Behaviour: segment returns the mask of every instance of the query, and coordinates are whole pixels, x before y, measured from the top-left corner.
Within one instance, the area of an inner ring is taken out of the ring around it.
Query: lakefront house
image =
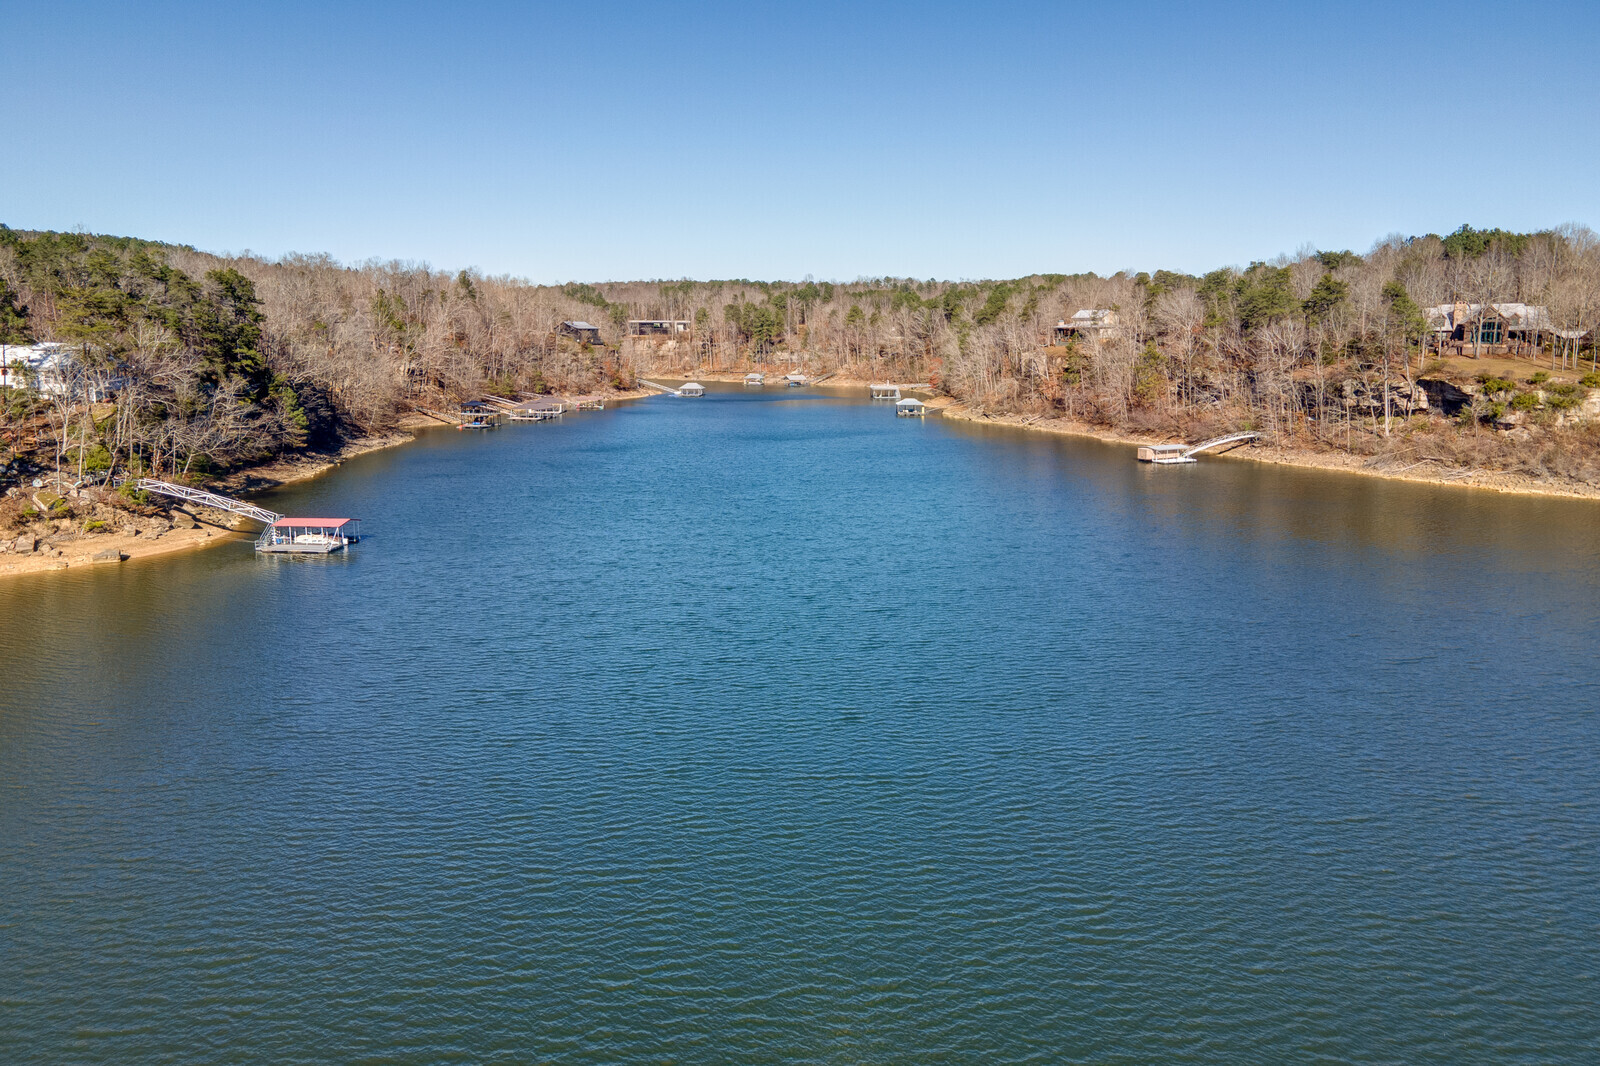
[[[1121,323],[1115,310],[1108,309],[1082,309],[1073,314],[1070,320],[1059,320],[1052,332],[1052,344],[1061,345],[1075,338],[1092,338],[1096,339],[1106,336]]]
[[[1434,347],[1441,352],[1451,351],[1457,354],[1489,355],[1522,354],[1539,346],[1542,335],[1556,334],[1546,307],[1518,302],[1482,303],[1454,302],[1424,309]]]
[[[126,383],[117,371],[92,366],[84,359],[82,350],[77,346],[54,342],[44,342],[30,345],[0,345],[0,388],[27,389],[45,397],[71,397],[93,403],[104,402]]]

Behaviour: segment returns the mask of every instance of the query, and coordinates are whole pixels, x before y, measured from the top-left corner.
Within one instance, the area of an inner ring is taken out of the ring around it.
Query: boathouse
[[[869,384],[869,397],[874,400],[899,400],[901,396],[899,386],[891,383],[883,384]]]
[[[764,385],[764,373],[753,372],[745,375],[744,384],[748,386],[760,386]]]
[[[583,344],[600,345],[602,342],[598,326],[582,321],[563,321],[558,328],[558,333],[563,336],[569,337]]]
[[[462,403],[458,412],[458,429],[485,429],[497,427],[502,416],[500,411],[483,401],[473,400]]]
[[[605,406],[605,398],[600,395],[583,395],[571,398],[570,403],[573,409],[578,411],[593,410],[603,410]]]
[[[926,406],[922,401],[908,397],[898,401],[895,405],[897,417],[919,417],[926,414]]]
[[[511,421],[544,421],[556,418],[565,412],[565,403],[548,399],[526,400],[512,406],[507,410]]]
[[[706,390],[703,385],[696,382],[689,382],[682,386],[678,391],[679,395],[687,397],[699,397],[704,395]]]
[[[340,551],[359,540],[359,520],[346,518],[284,517],[272,522],[262,533],[256,544],[256,551],[266,553],[303,554],[325,554]]]
[[[1195,462],[1183,454],[1189,449],[1189,445],[1181,444],[1140,445],[1137,450],[1137,460],[1145,462],[1164,463]]]

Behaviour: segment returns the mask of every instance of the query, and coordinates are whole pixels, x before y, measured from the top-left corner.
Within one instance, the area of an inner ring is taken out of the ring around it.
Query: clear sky
[[[84,229],[188,243],[210,251],[327,252],[344,261],[395,258],[547,281],[676,278],[1010,277],[1038,271],[1204,270],[1312,246],[1364,250],[1385,233],[1445,232],[1461,224],[1527,229],[1573,221],[1600,226],[1600,3],[1054,3],[572,3],[104,2],[0,0],[8,72],[4,111],[11,157],[0,171],[0,220],[16,228]]]

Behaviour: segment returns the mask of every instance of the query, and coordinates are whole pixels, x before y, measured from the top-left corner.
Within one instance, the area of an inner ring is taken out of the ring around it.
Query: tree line
[[[3,411],[13,450],[21,446],[21,426],[47,426],[57,462],[85,474],[128,468],[191,474],[383,429],[410,408],[439,406],[470,396],[625,388],[643,371],[740,368],[793,361],[885,380],[930,381],[979,409],[1072,418],[1141,431],[1190,434],[1216,428],[1257,428],[1282,441],[1371,450],[1414,428],[1418,380],[1434,358],[1422,309],[1436,304],[1522,302],[1546,306],[1552,326],[1572,335],[1592,330],[1600,307],[1600,240],[1579,226],[1527,234],[1465,226],[1450,234],[1386,238],[1366,252],[1314,250],[1199,275],[1164,270],[965,281],[871,278],[847,282],[681,281],[545,284],[399,262],[343,265],[326,256],[226,257],[159,242],[88,234],[0,230],[0,343],[47,341],[71,346],[85,374],[118,382],[111,402],[9,389]],[[1591,331],[1586,338],[1554,338],[1538,354],[1555,373],[1595,361]],[[1110,309],[1115,325],[1057,343],[1053,327],[1082,309]],[[627,337],[627,322],[637,319],[683,320],[690,328],[663,339]],[[606,344],[589,347],[563,335],[559,323],[577,318],[600,324]],[[1563,398],[1541,389],[1538,407],[1558,412]],[[1471,408],[1479,420],[1496,402],[1490,394]]]

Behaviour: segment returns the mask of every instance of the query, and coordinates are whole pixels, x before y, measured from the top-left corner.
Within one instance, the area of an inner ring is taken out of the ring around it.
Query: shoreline
[[[225,522],[195,515],[196,528],[169,530],[157,533],[79,535],[54,552],[23,555],[0,554],[0,580],[45,572],[78,571],[199,549],[255,537],[246,519],[235,517]],[[427,415],[412,413],[401,416],[392,431],[351,439],[332,452],[288,454],[218,479],[210,488],[225,495],[246,497],[320,477],[358,456],[411,443],[421,430],[446,428],[452,425]],[[606,401],[642,399],[656,394],[652,389],[632,389],[606,394]],[[120,559],[95,560],[96,553],[118,551]]]
[[[1371,466],[1369,458],[1350,453],[1268,445],[1253,445],[1218,454],[1215,458],[1226,458],[1420,484],[1495,492],[1500,494],[1600,501],[1600,487],[1576,482],[1556,483],[1521,474],[1450,467],[1429,460],[1401,468]],[[970,423],[1092,439],[1109,444],[1137,446],[1153,440],[1065,418],[982,413],[948,396],[933,396],[926,400],[928,413]],[[814,388],[863,388],[874,382],[857,374],[841,374]],[[706,371],[692,380],[722,383],[743,383],[743,373]],[[677,379],[679,372],[655,371],[662,377]]]
[[[1600,487],[1577,483],[1561,485],[1518,474],[1450,468],[1430,461],[1398,470],[1370,466],[1366,457],[1340,452],[1325,452],[1271,445],[1256,445],[1234,449],[1216,457],[1429,485],[1496,492],[1501,494],[1589,500],[1600,500]],[[984,414],[955,401],[942,406],[929,405],[930,410],[957,421],[1094,439],[1104,443],[1133,445],[1150,444],[1151,440],[1066,419]],[[1431,470],[1417,470],[1420,465]]]
[[[45,572],[80,571],[200,549],[255,537],[251,531],[195,515],[195,528],[170,530],[158,533],[124,533],[78,536],[50,554],[0,555],[0,580]],[[219,481],[215,488],[224,493],[253,494],[319,477],[357,456],[405,444],[415,439],[414,432],[401,431],[354,439],[331,453],[285,457],[241,471]],[[96,560],[97,553],[117,551],[121,558]]]
[[[1432,463],[1395,470],[1370,466],[1366,458],[1346,453],[1257,445],[1234,450],[1217,457],[1435,486],[1468,489],[1512,495],[1600,501],[1600,487],[1579,484],[1555,485],[1523,475],[1490,471],[1455,470]],[[0,579],[39,573],[90,569],[102,565],[158,557],[251,538],[251,531],[196,515],[194,528],[77,537],[48,554],[0,555]],[[430,416],[407,415],[390,432],[354,439],[331,453],[285,456],[219,480],[215,487],[224,493],[248,496],[323,476],[354,457],[414,442],[419,430],[446,426]],[[947,397],[933,397],[928,404],[930,413],[966,423],[1090,439],[1103,443],[1133,446],[1150,442],[1146,439],[1068,419],[983,413]],[[692,379],[721,383],[743,383],[742,373],[703,373]],[[633,400],[658,395],[652,390],[634,388],[606,399]],[[851,377],[819,386],[862,387],[869,382]],[[117,551],[119,558],[96,560],[95,554]]]

